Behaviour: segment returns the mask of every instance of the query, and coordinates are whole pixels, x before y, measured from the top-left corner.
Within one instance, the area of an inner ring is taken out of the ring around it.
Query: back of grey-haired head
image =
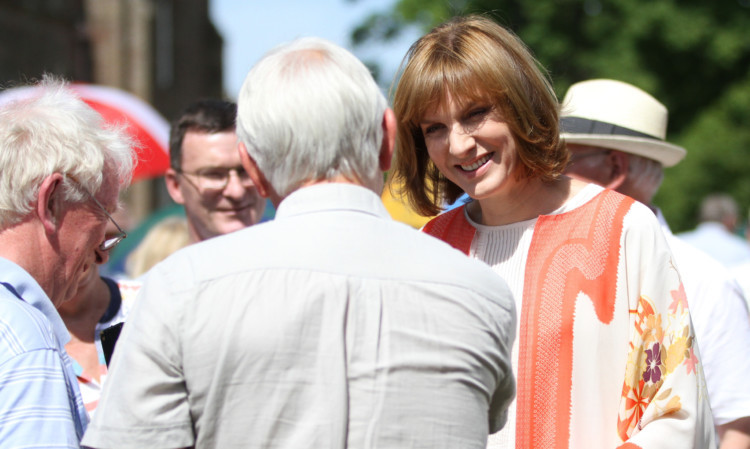
[[[100,115],[84,103],[64,82],[46,75],[30,96],[0,106],[0,230],[20,221],[31,211],[44,178],[54,173],[74,176],[84,188],[95,194],[101,186],[104,172],[113,173],[121,185],[129,182],[132,175],[133,165],[133,151],[131,141],[123,129],[105,124]],[[78,188],[66,188],[65,199],[69,201],[83,201],[87,198]]]
[[[328,179],[340,175],[368,186],[374,185],[382,175],[379,168],[378,158],[383,136],[382,123],[387,101],[366,67],[350,52],[325,40],[316,38],[303,38],[276,48],[265,55],[250,71],[242,87],[238,102],[237,133],[262,172],[279,195],[286,196],[305,182]]]
[[[716,222],[723,222],[728,219],[732,220],[738,218],[739,210],[736,201],[730,196],[726,194],[712,194],[707,196],[702,200],[700,210],[700,221],[703,222],[711,221]]]

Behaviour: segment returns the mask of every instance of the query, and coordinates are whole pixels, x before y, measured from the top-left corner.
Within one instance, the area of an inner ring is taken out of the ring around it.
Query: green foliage
[[[516,32],[550,73],[560,97],[573,82],[593,78],[614,78],[637,85],[658,98],[670,111],[669,140],[688,149],[688,157],[674,168],[667,169],[664,183],[656,199],[675,231],[694,227],[698,204],[704,195],[714,192],[731,193],[746,212],[750,203],[750,31],[750,0],[730,0],[718,2],[699,0],[486,0],[399,0],[392,10],[374,14],[353,31],[352,38],[356,45],[372,40],[386,42],[406,27],[415,25],[426,31],[452,16],[474,13],[485,14]]]

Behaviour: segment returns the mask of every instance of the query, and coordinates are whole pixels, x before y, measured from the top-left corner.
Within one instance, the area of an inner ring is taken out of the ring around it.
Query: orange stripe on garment
[[[585,205],[566,213],[549,216],[541,216],[536,224],[525,271],[524,294],[520,323],[517,400],[516,448],[568,448],[570,433],[571,398],[575,302],[579,292],[583,292],[591,298],[597,316],[602,323],[610,323],[614,314],[618,262],[623,219],[633,200],[611,191],[604,191]],[[616,422],[611,431],[616,432]]]
[[[476,230],[466,219],[464,213],[465,206],[461,206],[444,213],[434,218],[424,226],[423,231],[448,243],[452,246],[468,255]]]

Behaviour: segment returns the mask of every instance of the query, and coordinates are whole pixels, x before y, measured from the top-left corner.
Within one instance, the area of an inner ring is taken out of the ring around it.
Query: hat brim
[[[664,167],[670,167],[675,165],[683,159],[686,154],[686,150],[679,146],[655,139],[604,134],[586,134],[562,133],[561,137],[568,143],[607,148],[621,151],[660,161]]]

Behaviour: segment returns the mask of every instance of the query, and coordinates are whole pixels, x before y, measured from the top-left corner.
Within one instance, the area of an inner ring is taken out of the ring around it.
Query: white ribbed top
[[[516,309],[520,319],[523,302],[522,294],[525,276],[525,268],[535,225],[538,218],[500,226],[485,226],[471,220],[465,210],[466,217],[470,224],[477,230],[470,249],[470,256],[483,261],[491,266],[493,270],[506,280],[516,301]],[[495,449],[511,449],[515,447],[516,406],[515,399],[509,409],[508,420],[504,428],[499,432],[490,436],[488,448]],[[559,208],[548,215],[556,215],[570,211],[579,207],[592,199],[604,189],[600,186],[589,184]],[[519,338],[517,327],[516,336],[512,350],[513,372],[517,378],[518,348]]]

